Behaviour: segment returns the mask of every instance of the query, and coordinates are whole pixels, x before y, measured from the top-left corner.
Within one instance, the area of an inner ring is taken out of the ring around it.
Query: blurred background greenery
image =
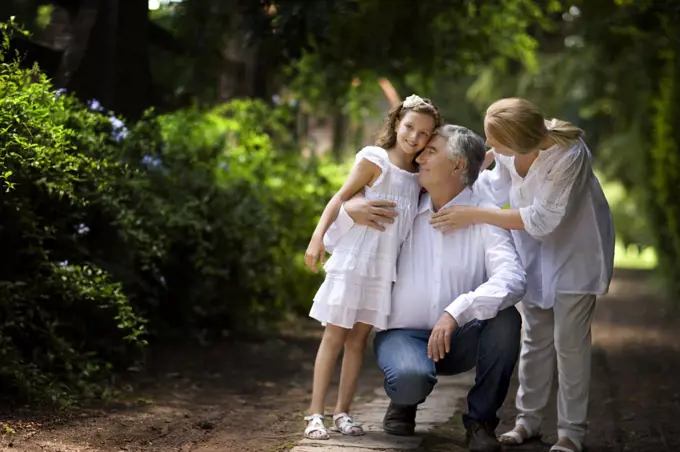
[[[203,342],[250,333],[307,312],[320,278],[304,270],[301,257],[321,209],[348,172],[355,152],[372,141],[387,109],[412,92],[432,99],[440,106],[446,121],[463,125],[481,133],[484,108],[499,97],[523,96],[540,104],[548,116],[568,119],[584,129],[616,220],[616,266],[655,269],[673,301],[680,291],[680,213],[678,147],[680,4],[675,0],[534,1],[430,0],[130,0],[4,0],[0,6],[2,41],[0,76],[0,250],[0,384],[4,397],[15,402],[69,403],[82,396],[104,397],[114,372],[143,360],[146,343],[192,339]]]

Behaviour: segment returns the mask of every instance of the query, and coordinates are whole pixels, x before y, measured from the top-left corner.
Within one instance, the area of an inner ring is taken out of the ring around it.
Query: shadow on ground
[[[121,386],[127,389],[120,401],[105,409],[80,410],[68,413],[36,413],[31,411],[4,413],[0,419],[16,431],[17,435],[1,437],[0,448],[25,452],[117,452],[178,451],[261,452],[286,450],[300,438],[303,427],[302,416],[309,402],[314,358],[319,343],[321,330],[317,323],[305,320],[298,321],[296,329],[261,340],[244,342],[234,341],[206,346],[188,345],[151,349],[146,372],[126,376]],[[371,350],[366,353],[366,377],[362,380],[357,401],[372,396],[375,387],[381,383]],[[334,391],[327,400],[331,405],[336,395]]]
[[[612,452],[628,451],[643,452],[680,451],[680,370],[680,313],[672,308],[672,304],[662,298],[652,275],[644,271],[617,270],[609,294],[598,301],[593,329],[593,382],[591,390],[590,423],[587,444],[589,452]],[[555,439],[555,404],[551,403],[548,411],[543,440],[512,449],[518,451],[546,451]],[[502,421],[498,433],[512,427],[515,415],[514,402],[516,380],[501,415]]]
[[[0,449],[27,452],[149,452],[153,451],[270,452],[287,450],[299,439],[303,425],[301,418],[309,400],[313,362],[321,331],[316,323],[301,320],[296,330],[260,341],[232,342],[204,347],[190,346],[155,349],[151,355],[149,371],[128,377],[128,391],[123,401],[113,409],[85,410],[69,413],[16,413],[3,415],[0,419],[19,433],[0,439]],[[593,378],[590,409],[590,431],[587,442],[589,452],[680,452],[680,316],[660,295],[650,274],[638,271],[617,271],[609,295],[599,300],[593,330]],[[421,449],[433,452],[466,451],[464,433],[458,416],[428,434]],[[382,384],[371,350],[366,353],[365,371],[360,384],[359,402],[373,398],[375,388]],[[547,451],[555,436],[555,403],[548,408],[544,442],[536,441],[509,450],[520,452]],[[499,433],[513,426],[516,379],[501,414]],[[335,397],[334,393],[329,396],[329,406]]]

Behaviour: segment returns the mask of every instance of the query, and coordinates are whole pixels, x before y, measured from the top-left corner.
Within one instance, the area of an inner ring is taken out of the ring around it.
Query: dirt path
[[[589,434],[586,441],[587,450],[591,452],[680,452],[680,337],[680,312],[669,312],[668,305],[654,290],[654,281],[648,272],[617,270],[609,295],[598,301],[593,332],[594,342]],[[458,418],[453,418],[449,423],[436,429],[426,443],[426,452],[466,452],[463,429]],[[547,452],[556,439],[555,424],[555,403],[549,407],[542,441],[533,441],[518,447],[508,447],[503,450],[518,452]],[[498,435],[514,425],[515,414],[514,401],[517,385],[515,378],[502,412]]]
[[[163,452],[167,451],[272,452],[288,449],[299,439],[303,412],[308,406],[313,362],[320,336],[320,329],[317,324],[302,319],[297,329],[263,341],[235,342],[204,347],[196,346],[172,347],[154,350],[150,355],[148,371],[129,380],[125,401],[108,410],[84,410],[66,415],[24,413],[0,414],[0,422],[4,422],[18,433],[12,436],[0,434],[0,451],[45,452]],[[382,381],[371,354],[367,354],[365,376],[360,385],[357,403],[374,396],[373,391]],[[334,402],[335,393],[329,395],[329,403]]]
[[[654,283],[649,273],[636,271],[617,271],[609,295],[598,301],[593,329],[593,383],[591,391],[589,434],[586,443],[589,451],[598,452],[673,452],[680,451],[680,330],[680,312],[669,312],[669,307],[653,289]],[[555,438],[555,404],[548,409],[550,417],[545,430],[544,444],[537,442],[512,450],[523,451],[546,451]],[[503,424],[499,432],[513,425],[515,385],[502,413]]]
[[[236,342],[205,347],[176,347],[152,353],[148,372],[131,380],[126,400],[114,409],[81,411],[65,416],[16,414],[0,416],[18,433],[11,439],[6,435],[0,442],[0,450],[34,452],[163,452],[167,451],[274,452],[290,449],[299,439],[302,413],[308,403],[313,359],[319,339],[319,328],[305,321],[298,330],[257,342]],[[680,451],[680,326],[680,312],[670,313],[654,290],[649,274],[642,272],[618,271],[610,295],[598,301],[594,333],[594,351],[590,433],[587,442],[590,452],[639,452]],[[424,443],[422,451],[465,450],[458,415],[448,425],[435,429]],[[381,381],[372,353],[368,353],[357,403],[372,400]],[[547,451],[554,434],[554,405],[549,411],[545,442],[534,442],[509,451]],[[514,393],[516,381],[501,415],[503,423],[499,431],[512,425],[514,417]]]

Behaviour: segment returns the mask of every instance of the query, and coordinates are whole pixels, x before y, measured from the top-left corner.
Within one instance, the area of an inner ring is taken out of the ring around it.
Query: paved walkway
[[[389,400],[382,387],[376,388],[375,392],[376,398],[365,404],[357,406],[353,411],[357,421],[362,423],[367,434],[360,437],[351,437],[332,432],[330,440],[312,440],[302,439],[290,452],[345,452],[408,451],[419,450],[425,433],[437,426],[445,423],[454,415],[460,415],[456,412],[461,401],[465,399],[468,391],[474,380],[474,371],[454,376],[440,377],[434,391],[424,404],[420,405],[417,415],[416,435],[411,437],[400,437],[385,434],[382,429],[382,419],[389,404]]]
[[[588,450],[595,452],[680,452],[680,358],[680,308],[672,309],[673,303],[663,298],[652,275],[646,272],[618,270],[609,294],[598,301],[593,328],[593,359],[591,397],[589,411],[589,432],[586,442]],[[417,421],[419,435],[405,438],[389,436],[382,432],[381,422],[389,401],[380,387],[375,390],[376,399],[356,408],[357,417],[367,430],[365,437],[351,438],[334,433],[329,441],[301,441],[293,448],[293,452],[339,452],[412,451],[443,452],[466,451],[464,433],[454,422],[448,422],[461,406],[474,379],[474,372],[452,377],[441,377],[435,391],[419,409]],[[508,452],[546,452],[556,439],[555,394],[554,389],[546,415],[543,440],[530,441],[519,447],[507,448]],[[516,373],[506,401],[500,412],[501,424],[497,430],[498,435],[513,426],[516,413],[514,398],[517,387]]]

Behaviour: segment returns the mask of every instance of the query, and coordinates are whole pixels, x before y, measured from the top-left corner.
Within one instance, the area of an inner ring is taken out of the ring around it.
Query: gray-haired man
[[[409,436],[414,433],[417,405],[425,400],[436,384],[438,374],[457,374],[476,367],[476,381],[468,395],[468,411],[463,417],[471,452],[493,452],[501,450],[494,433],[498,422],[497,411],[503,403],[519,352],[521,319],[514,305],[523,298],[526,288],[525,273],[508,231],[484,223],[443,233],[430,225],[431,216],[443,207],[454,205],[493,206],[480,198],[471,188],[479,173],[485,157],[485,145],[480,137],[464,127],[444,125],[417,159],[420,166],[419,182],[428,192],[422,195],[413,227],[401,250],[392,295],[392,307],[387,330],[376,334],[374,345],[378,364],[385,374],[385,390],[392,401],[383,421],[386,433]],[[338,218],[326,236],[327,249],[331,250],[337,240],[354,222],[380,228],[380,223],[392,222],[385,202],[371,202],[357,196],[346,203]]]

